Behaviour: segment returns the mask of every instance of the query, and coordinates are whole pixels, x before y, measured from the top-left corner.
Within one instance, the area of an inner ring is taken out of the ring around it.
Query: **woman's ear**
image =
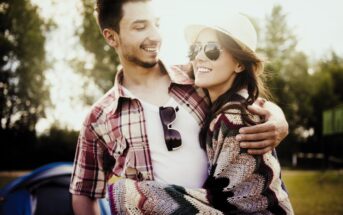
[[[239,73],[245,70],[245,66],[243,64],[237,63],[234,71],[236,72],[234,73]]]
[[[113,48],[117,48],[119,39],[117,32],[114,31],[114,30],[107,28],[105,28],[102,33],[103,33],[103,35],[107,43]]]

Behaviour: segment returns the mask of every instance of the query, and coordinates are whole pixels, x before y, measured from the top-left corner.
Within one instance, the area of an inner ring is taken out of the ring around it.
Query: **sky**
[[[203,18],[218,14],[209,10],[209,3],[225,9],[236,10],[253,18],[262,26],[265,18],[271,11],[274,5],[279,4],[287,15],[288,25],[297,36],[298,44],[297,49],[304,52],[312,59],[318,59],[327,56],[331,50],[343,57],[343,24],[339,24],[343,19],[343,0],[305,0],[301,1],[293,0],[234,0],[154,0],[158,12],[161,17],[161,32],[163,40],[160,56],[169,64],[186,63],[187,46],[183,36],[183,27],[190,21],[194,11],[202,11],[202,16],[196,18]],[[47,35],[46,49],[48,61],[54,63],[46,72],[47,83],[50,87],[52,107],[47,110],[47,117],[39,121],[36,127],[39,133],[45,132],[52,123],[57,120],[61,126],[77,130],[81,127],[82,121],[90,107],[82,105],[80,95],[85,91],[91,93],[97,97],[101,97],[101,91],[92,85],[84,86],[84,78],[74,72],[67,62],[75,58],[84,59],[89,62],[94,58],[83,49],[74,33],[75,29],[81,28],[82,20],[80,14],[82,10],[81,0],[30,0],[40,8],[40,13],[43,18],[52,18],[58,27]]]

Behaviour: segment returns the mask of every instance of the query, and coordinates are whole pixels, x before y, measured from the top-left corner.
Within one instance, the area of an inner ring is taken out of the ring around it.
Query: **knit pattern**
[[[211,123],[207,138],[207,144],[206,148],[210,166],[209,169],[209,175],[202,189],[190,189],[174,185],[166,185],[151,181],[138,182],[130,179],[123,179],[109,186],[109,191],[112,214],[278,214],[294,214],[288,196],[281,179],[281,169],[277,159],[275,150],[263,155],[249,155],[245,149],[240,148],[239,143],[235,138],[238,133],[239,128],[254,125],[260,123],[259,116],[250,114],[239,102],[230,102],[225,105],[224,110],[215,116]]]
[[[122,179],[109,186],[109,198],[112,214],[130,214],[134,215],[143,214],[154,214],[159,215],[178,214],[182,215],[195,214],[208,214],[219,215],[224,214],[211,206],[207,198],[207,193],[205,189],[186,189],[186,188],[174,185],[166,185],[154,182],[155,181],[145,181],[139,182],[129,179]]]

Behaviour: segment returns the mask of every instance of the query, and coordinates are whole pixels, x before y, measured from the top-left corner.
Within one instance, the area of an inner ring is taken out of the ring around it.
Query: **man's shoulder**
[[[119,98],[119,95],[116,95],[114,87],[111,88],[111,89],[107,91],[104,95],[93,104],[90,109],[86,118],[86,123],[89,124],[97,122],[106,121],[106,120],[111,113],[114,113],[117,107],[118,102]]]
[[[168,66],[168,72],[173,82],[180,84],[183,84],[194,85],[194,81],[191,74],[192,73],[191,68],[191,66],[189,65],[177,64],[179,65],[172,65]]]
[[[115,92],[115,88],[114,86],[110,89],[100,98],[92,105],[92,109],[95,108],[105,109],[114,102],[115,102],[119,99],[119,95]]]

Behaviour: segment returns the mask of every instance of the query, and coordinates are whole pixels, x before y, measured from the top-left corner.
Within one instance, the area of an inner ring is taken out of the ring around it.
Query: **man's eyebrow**
[[[135,21],[131,23],[133,24],[144,24],[149,22],[149,20],[144,19],[140,19],[139,20],[135,20]],[[160,18],[156,18],[156,20],[155,20],[157,23],[160,22]]]
[[[144,24],[148,22],[148,20],[136,20],[131,24]]]

